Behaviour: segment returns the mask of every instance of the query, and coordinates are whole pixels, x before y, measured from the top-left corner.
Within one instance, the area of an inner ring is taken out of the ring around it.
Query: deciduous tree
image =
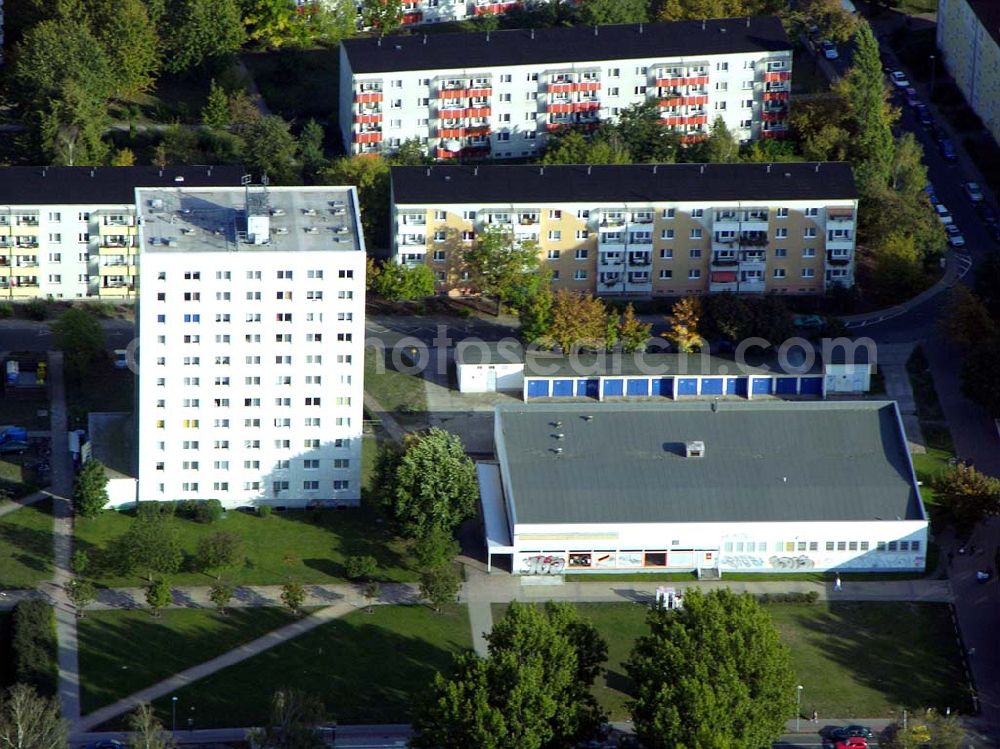
[[[146,602],[150,607],[154,617],[159,617],[162,609],[170,605],[173,600],[173,594],[168,581],[162,578],[153,581],[146,587]]]
[[[683,297],[672,306],[671,315],[666,318],[670,327],[660,335],[673,343],[679,352],[686,353],[692,352],[702,345],[703,340],[698,331],[701,314],[701,301],[695,297]]]
[[[478,234],[472,246],[463,253],[463,260],[471,275],[473,281],[482,293],[497,299],[499,307],[510,302],[524,285],[527,277],[539,268],[538,249],[536,241],[516,239],[511,231],[496,227],[489,227]]]
[[[750,313],[748,302],[735,294],[727,293],[710,294],[702,300],[702,315],[699,321],[699,331],[707,340],[714,341],[722,339],[732,342],[741,341],[749,335],[750,325]]]
[[[417,540],[414,546],[414,556],[420,569],[427,570],[449,565],[460,552],[460,545],[449,530],[441,527],[435,527],[425,535]]]
[[[785,721],[794,713],[794,675],[788,650],[780,641],[773,623],[752,596],[721,589],[705,593],[698,589],[688,589],[682,610],[652,609],[646,618],[650,633],[638,638],[625,668],[634,686],[630,709],[637,736],[647,749],[675,749],[679,747],[726,747],[730,749],[755,749],[772,744],[785,729]]]
[[[675,161],[680,147],[680,136],[662,124],[658,100],[651,100],[632,105],[622,110],[614,124],[614,128],[634,162],[639,163],[671,163]]]
[[[454,603],[461,586],[461,580],[453,565],[447,564],[422,571],[420,575],[420,594],[429,601],[436,612],[440,613],[441,607],[449,603]]]
[[[704,160],[709,163],[731,163],[739,161],[739,141],[727,127],[724,120],[721,116],[717,116],[712,124],[708,137],[702,145],[702,151],[704,155]]]
[[[652,326],[650,323],[643,323],[636,317],[633,305],[629,303],[626,307],[621,320],[618,325],[618,337],[623,351],[630,353],[643,351],[648,343]]]
[[[582,620],[575,609],[565,604],[549,604],[544,608],[514,603],[489,636],[489,655],[482,659],[470,654],[458,655],[450,675],[437,674],[431,697],[419,711],[415,723],[417,731],[413,746],[440,749],[515,749],[541,749],[545,747],[568,747],[591,737],[604,717],[590,690],[608,651],[591,623]]]
[[[323,749],[328,745],[323,736],[323,725],[327,720],[327,714],[323,701],[316,696],[297,689],[285,688],[275,692],[271,700],[270,715],[263,728],[255,729],[250,733],[250,745],[259,749]]]
[[[916,711],[905,727],[898,724],[890,726],[886,736],[880,736],[880,745],[890,749],[923,749],[928,746],[937,749],[960,749],[965,742],[966,730],[956,714],[942,715],[931,707],[922,714]]]
[[[255,175],[266,175],[271,183],[282,185],[294,184],[298,182],[297,166],[295,159],[297,152],[297,143],[290,131],[289,123],[275,115],[266,115],[243,134],[245,143],[243,151],[244,161]]]
[[[402,5],[394,0],[362,0],[361,10],[362,22],[365,27],[374,29],[383,34],[392,34],[401,27],[403,18]]]
[[[98,516],[107,504],[109,500],[107,489],[107,475],[105,467],[100,461],[92,458],[84,464],[74,481],[73,494],[74,510],[80,517],[91,518]]]
[[[294,35],[294,30],[297,14],[295,5],[287,0],[243,0],[243,20],[248,38],[267,48],[278,48],[288,43]]]
[[[120,97],[128,97],[147,90],[154,85],[161,61],[160,37],[143,0],[86,0],[87,10],[91,28],[100,42],[109,62],[114,82],[114,93]]]
[[[806,0],[798,4],[798,10],[801,17],[815,23],[818,28],[820,37],[839,43],[847,42],[854,34],[858,27],[858,18],[844,8],[840,0]]]
[[[514,303],[519,312],[520,328],[520,336],[525,342],[530,343],[543,339],[550,329],[552,308],[554,297],[551,287],[552,271],[546,266],[540,266],[538,272],[526,277],[520,296],[524,299],[515,299]]]
[[[299,582],[289,581],[282,585],[281,594],[281,600],[293,613],[297,614],[300,612],[305,600],[305,589]]]
[[[203,571],[216,571],[216,577],[220,580],[223,569],[236,567],[243,559],[243,541],[239,534],[229,531],[218,531],[201,538],[198,543],[195,558],[198,568]]]
[[[173,736],[165,730],[162,724],[157,718],[150,703],[142,702],[126,717],[126,724],[130,732],[126,740],[128,746],[132,749],[173,749],[176,745]]]
[[[606,347],[608,330],[608,313],[603,301],[588,294],[559,290],[555,295],[551,311],[551,322],[545,340],[568,354],[582,348],[602,350]]]
[[[589,0],[578,6],[578,17],[581,24],[592,26],[608,24],[623,24],[636,23],[648,21],[648,10],[649,4],[647,0]]]
[[[478,487],[474,464],[465,454],[461,438],[438,428],[432,428],[426,434],[410,439],[395,471],[392,492],[387,509],[395,525],[404,536],[411,538],[423,538],[435,528],[452,530],[474,514],[478,496]]]
[[[1000,514],[1000,480],[979,472],[973,467],[960,464],[949,468],[935,477],[933,484],[937,501],[949,511],[960,531],[967,531],[988,517]]]
[[[361,155],[336,159],[321,173],[320,183],[332,185],[353,185],[357,187],[361,213],[361,218],[366,244],[369,250],[380,247],[388,247],[389,229],[389,162],[380,156]]]
[[[234,594],[234,590],[232,586],[219,581],[210,586],[209,595],[209,599],[216,607],[219,613],[224,614]]]
[[[164,57],[166,70],[179,73],[191,70],[202,65],[215,63],[239,50],[245,38],[242,18],[237,0],[176,0],[168,5],[166,25],[161,26],[166,50]]]
[[[410,266],[389,259],[376,268],[376,272],[369,276],[369,287],[380,296],[389,301],[417,300],[433,295],[436,283],[433,271],[423,262]]]
[[[69,723],[60,718],[60,708],[56,699],[50,699],[40,696],[32,687],[25,684],[16,684],[0,695],[0,745],[8,749],[65,749],[69,744]]]
[[[925,277],[922,257],[911,235],[898,231],[889,235],[873,249],[872,255],[874,260],[874,276],[880,289],[902,297],[917,292],[922,285]]]
[[[65,588],[67,595],[75,608],[77,617],[83,619],[85,608],[96,600],[96,589],[93,583],[82,578],[74,578],[67,582]]]
[[[315,180],[328,163],[323,146],[325,135],[323,127],[314,119],[310,118],[303,127],[299,135],[297,145],[299,158],[302,164],[303,174],[309,182]]]
[[[126,532],[113,543],[112,550],[120,571],[125,575],[141,570],[151,582],[155,573],[174,574],[179,570],[183,558],[172,516],[158,507],[148,507],[152,503],[140,503],[138,512]]]
[[[378,563],[375,557],[368,555],[355,555],[347,557],[345,564],[345,571],[348,578],[355,581],[358,581],[374,577],[377,571]]]
[[[64,312],[51,326],[55,345],[63,352],[65,371],[72,380],[78,382],[87,375],[104,352],[105,340],[99,319],[89,310],[73,307]]]
[[[940,328],[950,341],[968,350],[984,339],[988,340],[998,333],[997,324],[991,317],[989,311],[976,295],[963,283],[959,283],[951,288],[944,316],[939,321]]]

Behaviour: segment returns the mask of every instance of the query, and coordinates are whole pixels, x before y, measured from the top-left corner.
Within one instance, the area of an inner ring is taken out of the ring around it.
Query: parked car
[[[122,742],[114,739],[105,739],[96,742],[90,745],[89,749],[125,749],[126,745]]]
[[[22,454],[28,450],[30,446],[28,442],[19,440],[8,440],[0,445],[0,454]]]
[[[983,223],[987,226],[995,226],[998,222],[998,217],[996,212],[990,205],[985,202],[976,203],[976,208]]]
[[[947,139],[948,135],[944,128],[936,123],[931,125],[931,131],[934,138],[936,142],[940,144],[942,141]]]
[[[836,45],[832,42],[828,40],[821,41],[821,49],[824,57],[828,60],[834,60],[839,58],[839,52]]]
[[[921,103],[918,96],[916,89],[908,86],[904,91],[904,94],[907,105],[911,107],[916,107]]]
[[[1000,244],[1000,225],[994,224],[990,226],[989,225],[988,229],[990,236],[994,243]]]
[[[948,225],[953,223],[953,218],[950,212],[942,203],[936,203],[933,207],[939,221],[943,224]]]
[[[953,142],[948,137],[939,142],[940,151],[942,155],[946,160],[953,161],[957,158]]]
[[[974,203],[980,203],[984,201],[984,196],[980,187],[976,182],[969,181],[963,183],[963,188],[970,201]]]
[[[982,583],[990,582],[989,581],[992,577],[992,572],[989,568],[981,570],[977,570],[976,574],[976,578],[977,582]]]
[[[850,737],[843,740],[836,741],[835,745],[835,749],[867,749],[868,745],[867,740],[862,737],[857,736],[853,737]]]
[[[794,327],[801,329],[817,329],[822,328],[825,323],[825,319],[819,315],[802,315],[794,318],[793,323]]]
[[[837,740],[855,737],[860,737],[869,740],[873,739],[874,735],[871,729],[866,726],[855,724],[836,728],[831,731],[831,738]]]
[[[914,107],[919,121],[922,126],[929,127],[934,124],[933,115],[930,109],[926,104],[919,103]]]
[[[952,223],[945,226],[948,244],[954,248],[964,247],[966,243],[960,229],[953,223]]]
[[[115,349],[113,356],[114,367],[117,369],[126,369],[128,366],[128,354],[126,349]]]
[[[898,70],[890,72],[890,81],[898,88],[904,89],[910,87],[910,82],[907,77],[906,74]]]

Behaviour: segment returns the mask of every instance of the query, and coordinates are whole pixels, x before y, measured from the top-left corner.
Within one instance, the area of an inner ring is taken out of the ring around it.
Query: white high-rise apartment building
[[[22,300],[36,297],[60,299],[98,298],[115,300],[135,298],[138,249],[134,191],[137,186],[187,186],[238,185],[244,169],[235,166],[127,167],[70,167],[14,166],[0,168],[0,299]]]
[[[138,316],[141,350],[138,415],[140,500],[219,499],[228,507],[261,504],[292,506],[357,504],[360,497],[364,324],[365,252],[355,187],[275,187],[247,186],[243,188],[137,188],[143,291]]]
[[[417,138],[437,158],[529,158],[540,153],[546,133],[568,125],[594,127],[634,104],[649,100],[658,101],[662,124],[675,130],[689,143],[706,136],[716,116],[741,140],[786,137],[793,47],[776,16],[689,22],[514,30],[481,33],[413,35],[347,39],[341,44],[339,122],[346,151],[353,154],[392,152],[405,140]]]

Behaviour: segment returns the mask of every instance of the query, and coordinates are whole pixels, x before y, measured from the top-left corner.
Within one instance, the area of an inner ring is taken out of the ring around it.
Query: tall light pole
[[[801,706],[801,696],[803,688],[802,684],[796,687],[797,695],[797,701],[796,724],[796,732],[799,732],[800,728]]]
[[[176,735],[176,713],[178,697],[174,695],[171,699],[172,705],[172,734]]]
[[[930,91],[929,96],[932,101],[933,97],[935,85],[936,59],[935,55],[931,54],[929,57],[931,65],[930,87]]]

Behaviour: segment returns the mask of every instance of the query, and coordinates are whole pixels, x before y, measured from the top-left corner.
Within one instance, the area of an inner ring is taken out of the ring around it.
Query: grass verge
[[[471,649],[471,633],[465,606],[451,605],[438,614],[423,606],[376,606],[371,615],[360,611],[329,623],[295,639],[202,680],[178,692],[178,715],[188,715],[189,706],[197,706],[196,728],[258,725],[276,688],[294,687],[322,697],[332,717],[343,723],[400,723],[410,721],[415,703],[427,690],[436,672],[448,669],[455,654]],[[170,717],[170,698],[154,703],[161,716]]]
[[[934,384],[928,361],[922,348],[918,346],[913,351],[906,364],[906,368],[910,381],[916,405],[918,418],[928,449],[954,453],[954,446]]]
[[[244,512],[232,511],[215,524],[205,524],[179,517],[173,520],[185,558],[183,570],[170,578],[173,585],[209,585],[215,578],[193,570],[192,562],[199,539],[219,531],[233,532],[242,537],[245,560],[242,565],[225,573],[225,580],[236,585],[280,584],[290,579],[305,583],[337,583],[346,581],[344,565],[346,557],[354,555],[372,555],[379,561],[378,579],[384,582],[414,581],[418,576],[408,565],[407,543],[392,537],[376,520],[374,514],[362,508],[354,509],[292,510],[264,517]],[[76,548],[87,550],[95,567],[91,575],[98,584],[113,587],[136,585],[144,582],[137,576],[122,576],[114,571],[109,552],[110,543],[127,531],[132,513],[107,511],[93,519],[78,518],[75,524]]]
[[[52,575],[53,528],[52,505],[51,500],[47,499],[25,507],[0,518],[0,589],[23,589],[32,588]]]
[[[815,709],[822,718],[890,718],[902,707],[914,709],[931,706],[969,713],[971,705],[961,665],[962,661],[946,604],[821,602],[813,605],[775,604],[765,606],[791,652],[798,683],[803,684],[802,714],[808,716]],[[626,704],[632,689],[623,665],[637,637],[645,633],[645,606],[629,603],[595,604],[576,604],[583,615],[592,621],[610,645],[605,674],[595,683],[595,694],[613,720],[628,719]],[[494,622],[503,617],[508,604],[493,604]]]
[[[382,364],[382,353],[373,348],[365,348],[365,390],[388,412],[405,424],[422,426],[425,422],[427,409],[425,382],[420,376],[407,374],[393,370],[391,362]]]
[[[294,620],[290,612],[277,608],[254,608],[250,609],[233,609],[226,615],[203,609],[167,609],[156,619],[147,611],[97,611],[88,613],[78,626],[82,711],[86,714],[195,665],[211,659]]]

